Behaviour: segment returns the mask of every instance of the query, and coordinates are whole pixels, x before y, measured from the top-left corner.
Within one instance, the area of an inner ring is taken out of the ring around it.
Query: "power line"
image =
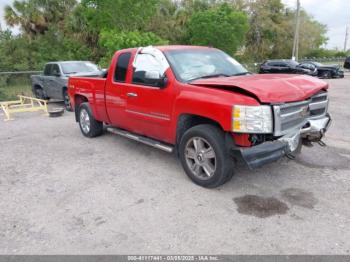
[[[293,45],[292,58],[294,60],[298,60],[299,48],[299,35],[300,17],[300,0],[297,0],[297,4],[296,19],[295,32]]]

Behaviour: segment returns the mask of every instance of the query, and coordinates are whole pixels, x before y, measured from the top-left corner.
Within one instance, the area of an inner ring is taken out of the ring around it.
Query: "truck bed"
[[[104,93],[106,81],[106,78],[96,77],[70,77],[68,86],[70,91],[74,90],[74,95],[76,98],[81,95],[87,98],[90,104],[96,119],[105,122],[109,122],[106,110]],[[75,101],[71,101],[73,108],[75,105]]]

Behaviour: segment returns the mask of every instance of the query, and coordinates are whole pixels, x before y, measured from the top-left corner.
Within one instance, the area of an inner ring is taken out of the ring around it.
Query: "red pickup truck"
[[[186,173],[196,184],[211,188],[219,186],[231,179],[236,161],[243,161],[252,169],[277,160],[284,156],[293,156],[300,151],[302,145],[310,145],[314,142],[320,142],[332,119],[327,112],[328,107],[327,82],[306,75],[295,75],[251,74],[232,57],[215,48],[194,46],[167,46],[149,47],[120,50],[116,52],[105,75],[99,78],[70,77],[68,85],[70,100],[82,133],[87,137],[94,137],[102,134],[105,126],[107,131],[127,137],[168,152],[175,152],[180,159]]]

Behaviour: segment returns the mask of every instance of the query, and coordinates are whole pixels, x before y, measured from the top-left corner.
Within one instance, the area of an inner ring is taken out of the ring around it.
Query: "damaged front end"
[[[274,127],[273,136],[268,140],[253,146],[245,148],[241,147],[233,148],[234,156],[240,158],[252,169],[277,160],[284,156],[294,157],[300,150],[302,144],[308,146],[312,146],[312,143],[316,142],[324,145],[322,139],[327,131],[332,121],[331,117],[328,113],[328,99],[327,92],[322,91],[306,101],[273,105]]]

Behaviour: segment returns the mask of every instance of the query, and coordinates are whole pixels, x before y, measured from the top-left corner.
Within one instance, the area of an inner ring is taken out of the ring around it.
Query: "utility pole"
[[[349,30],[348,25],[346,28],[345,38],[344,47],[344,52],[348,51],[347,50],[347,44],[348,40]]]
[[[299,36],[300,18],[300,0],[297,0],[296,20],[295,31],[293,46],[292,59],[294,60],[298,60],[299,46]]]

